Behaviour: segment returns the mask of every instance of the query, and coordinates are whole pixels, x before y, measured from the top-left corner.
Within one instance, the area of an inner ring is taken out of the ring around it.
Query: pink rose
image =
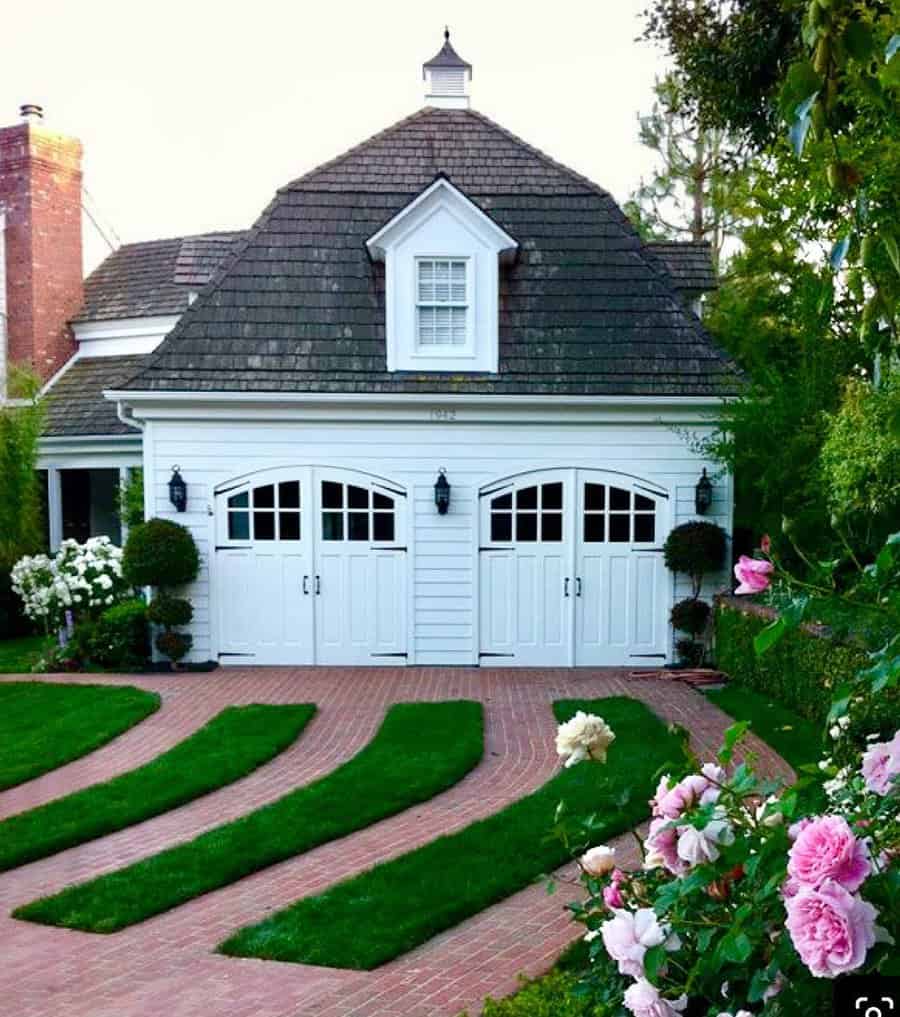
[[[665,776],[661,779],[654,797],[651,801],[654,815],[672,819],[678,819],[683,813],[696,805],[713,803],[719,798],[720,790],[716,785],[722,783],[726,776],[724,771],[715,764],[708,763],[703,766],[701,774],[692,774],[685,777],[673,786],[669,788],[669,777]]]
[[[624,909],[625,903],[620,887],[625,880],[625,875],[620,869],[614,869],[609,884],[603,888],[602,895],[605,905],[611,910]]]
[[[647,837],[645,841],[645,853],[644,868],[649,869],[663,867],[677,876],[687,871],[688,866],[678,855],[678,829],[662,816],[651,821]]]
[[[603,923],[600,930],[604,945],[611,958],[617,961],[620,973],[641,979],[644,975],[643,959],[648,949],[664,943],[668,951],[679,949],[680,943],[677,936],[671,934],[668,926],[660,924],[653,908],[641,908],[636,911],[617,910],[612,918]]]
[[[850,891],[855,891],[872,871],[866,842],[857,840],[847,822],[840,816],[824,816],[814,820],[799,833],[789,852],[788,875],[803,887],[818,888],[825,880],[833,880]]]
[[[624,1003],[635,1017],[674,1017],[685,1010],[688,1000],[684,994],[676,1000],[666,1000],[651,983],[641,978],[626,990],[624,997]]]
[[[869,791],[882,796],[888,795],[894,786],[894,778],[900,774],[900,730],[898,730],[890,742],[883,742],[872,744],[863,756],[862,773],[865,779],[866,786]]]
[[[770,586],[770,576],[774,569],[773,565],[770,561],[750,558],[742,554],[734,568],[734,573],[740,584],[735,590],[735,594],[753,594],[762,592]]]
[[[806,887],[786,902],[787,914],[786,926],[801,959],[815,977],[832,978],[858,969],[864,962],[867,950],[875,943],[875,920],[878,914],[874,907],[833,880],[827,880],[817,889]]]

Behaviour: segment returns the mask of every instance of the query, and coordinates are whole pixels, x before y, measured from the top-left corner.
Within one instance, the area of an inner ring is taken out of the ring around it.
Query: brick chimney
[[[75,343],[67,322],[80,308],[83,298],[81,183],[81,142],[45,129],[40,107],[29,105],[21,108],[22,123],[0,129],[0,290],[0,338],[0,383],[5,381],[7,364],[30,364],[44,380],[54,374],[75,351]]]

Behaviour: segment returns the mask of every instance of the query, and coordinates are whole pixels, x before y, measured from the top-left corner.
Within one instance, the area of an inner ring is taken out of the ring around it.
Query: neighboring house
[[[52,536],[116,530],[110,516],[119,471],[143,466],[146,514],[173,517],[191,529],[203,554],[202,574],[190,591],[195,607],[193,658],[239,664],[646,665],[671,659],[670,606],[686,587],[663,567],[661,546],[671,527],[695,517],[694,488],[706,463],[693,451],[693,439],[711,432],[714,409],[740,386],[734,366],[715,346],[692,309],[715,282],[704,245],[644,245],[609,194],[467,106],[471,69],[446,41],[424,70],[429,89],[424,109],[282,188],[247,234],[215,234],[123,246],[86,281],[79,311],[70,313],[77,352],[51,383],[43,465],[48,469]],[[731,530],[732,483],[716,476],[709,518]],[[168,487],[175,467],[188,486],[185,512],[176,512]]]

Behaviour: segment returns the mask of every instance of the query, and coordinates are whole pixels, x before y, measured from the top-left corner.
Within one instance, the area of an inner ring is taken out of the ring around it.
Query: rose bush
[[[793,786],[758,776],[751,757],[736,763],[735,750],[747,727],[744,722],[730,728],[715,761],[702,764],[688,754],[683,773],[663,776],[650,803],[652,818],[641,844],[642,866],[631,871],[616,865],[614,848],[596,844],[581,855],[581,878],[587,896],[570,906],[576,920],[584,924],[591,964],[582,989],[590,993],[597,1017],[670,1017],[689,1014],[693,1017],[811,1017],[828,1010],[832,980],[854,973],[900,974],[896,944],[900,931],[900,730],[888,739],[873,733],[861,746],[850,718],[871,697],[900,681],[900,636],[872,655],[873,662],[850,687],[839,688],[822,737],[831,754],[803,772]],[[752,589],[769,582],[777,566],[765,557],[735,572]],[[892,538],[879,560],[882,588],[892,584],[900,538]],[[803,607],[796,609],[789,624],[800,624]],[[770,637],[761,640],[760,653],[774,642]],[[584,745],[579,760],[594,758]]]
[[[122,600],[129,592],[129,586],[123,577],[121,549],[104,536],[90,538],[83,545],[72,539],[62,541],[58,552],[52,557],[45,555],[25,556],[16,563],[11,572],[12,587],[23,601],[25,613],[30,619],[43,625],[46,631],[62,628],[66,620],[66,612],[71,612],[73,619],[94,618],[105,609]]]

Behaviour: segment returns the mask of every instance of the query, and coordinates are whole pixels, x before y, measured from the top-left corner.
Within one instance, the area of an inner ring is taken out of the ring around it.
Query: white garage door
[[[665,660],[668,616],[667,578],[660,546],[667,530],[666,494],[654,486],[617,473],[569,469],[531,474],[491,486],[481,494],[480,603],[481,660],[485,663],[526,666],[653,664]]]
[[[344,470],[309,467],[258,474],[224,486],[217,494],[216,601],[219,653],[223,663],[294,664],[357,664],[403,663],[407,654],[406,601],[405,491],[376,478]]]

